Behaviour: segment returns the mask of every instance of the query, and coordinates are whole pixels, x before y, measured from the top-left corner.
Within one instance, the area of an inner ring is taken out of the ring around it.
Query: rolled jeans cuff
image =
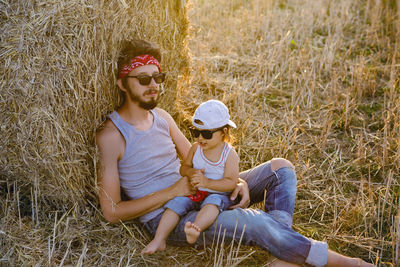
[[[311,243],[311,245],[308,256],[307,257],[305,262],[310,265],[312,266],[321,267],[325,266],[327,264],[328,250],[328,244],[325,242],[318,241],[310,239]]]

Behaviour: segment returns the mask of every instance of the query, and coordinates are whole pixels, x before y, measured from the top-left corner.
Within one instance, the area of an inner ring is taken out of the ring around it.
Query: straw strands
[[[188,23],[186,15],[185,1],[157,1],[125,0],[98,1],[88,0],[46,1],[5,1],[0,2],[1,21],[0,74],[1,85],[0,98],[0,186],[1,226],[0,262],[21,265],[28,263],[34,265],[43,261],[44,254],[48,254],[48,264],[61,263],[62,256],[55,253],[65,253],[76,248],[73,241],[61,242],[67,251],[57,251],[57,232],[61,221],[70,224],[72,220],[87,216],[88,208],[97,207],[95,167],[96,151],[94,144],[95,131],[107,114],[119,105],[119,90],[115,85],[116,60],[118,56],[121,40],[133,38],[142,38],[158,43],[164,52],[165,70],[168,74],[164,98],[172,113],[176,90],[178,74],[183,75],[188,65],[188,56],[185,41]],[[85,254],[90,253],[91,244],[84,241],[82,245],[82,263]],[[54,236],[48,236],[42,232],[52,229]],[[28,243],[18,245],[20,237]],[[34,248],[29,240],[35,241]],[[99,222],[104,219],[96,218]]]
[[[118,105],[118,91],[115,87],[114,78],[115,67],[113,63],[118,55],[120,41],[125,38],[148,38],[159,44],[165,52],[164,59],[169,63],[167,71],[171,77],[165,87],[171,89],[166,92],[167,99],[173,99],[177,73],[182,73],[187,64],[184,42],[187,24],[184,8],[184,2],[168,1],[155,1],[147,3],[140,1],[40,1],[2,1],[1,70],[2,83],[1,98],[2,111],[1,120],[1,144],[0,167],[2,174],[22,183],[36,184],[41,196],[64,201],[80,202],[92,192],[95,179],[92,164],[94,154],[93,138],[95,129],[101,121],[102,117]]]
[[[330,247],[345,254],[360,257],[386,266],[385,262],[400,264],[398,249],[400,240],[397,236],[399,207],[400,169],[400,57],[399,42],[400,38],[399,1],[304,1],[290,0],[268,1],[193,1],[193,8],[189,14],[192,23],[190,45],[193,62],[190,91],[185,91],[192,107],[209,98],[219,98],[227,104],[238,127],[236,148],[240,155],[242,170],[276,157],[288,158],[297,167],[298,189],[293,228],[307,236],[320,240],[327,240]],[[189,115],[194,109],[188,109]]]

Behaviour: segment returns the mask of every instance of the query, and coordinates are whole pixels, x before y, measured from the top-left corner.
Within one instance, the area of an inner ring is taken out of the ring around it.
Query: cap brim
[[[232,121],[230,120],[229,119],[228,125],[234,128],[237,128],[236,124]]]
[[[206,129],[207,129],[205,125],[201,125],[196,123],[193,121],[192,120],[192,125],[197,128],[199,129],[203,129],[201,130]]]

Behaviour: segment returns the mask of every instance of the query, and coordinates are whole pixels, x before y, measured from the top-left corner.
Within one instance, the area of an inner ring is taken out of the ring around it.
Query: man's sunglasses
[[[213,137],[213,133],[214,133],[222,129],[223,128],[219,128],[215,130],[199,130],[195,128],[190,128],[191,133],[192,133],[195,138],[198,138],[200,135],[201,134],[204,139],[211,139]]]
[[[160,84],[165,81],[166,73],[156,73],[158,74],[154,74],[151,76],[147,75],[131,76],[127,76],[125,77],[133,78],[137,78],[140,84],[143,85],[149,85],[150,83],[153,78],[156,84]]]

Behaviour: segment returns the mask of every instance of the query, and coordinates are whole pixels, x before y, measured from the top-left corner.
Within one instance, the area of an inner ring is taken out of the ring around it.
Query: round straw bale
[[[37,200],[36,210],[45,209],[43,205],[54,207],[96,199],[95,183],[96,151],[94,143],[95,132],[105,116],[119,105],[121,100],[115,81],[116,64],[121,42],[126,39],[141,38],[157,43],[163,51],[163,69],[168,73],[167,80],[164,86],[163,105],[173,112],[178,77],[187,71],[188,57],[185,40],[188,26],[184,1],[162,1],[120,0],[100,1],[94,0],[38,1],[6,0],[1,2],[1,80],[0,103],[1,107],[0,174],[7,182],[13,181],[31,188],[32,196],[27,197]]]

